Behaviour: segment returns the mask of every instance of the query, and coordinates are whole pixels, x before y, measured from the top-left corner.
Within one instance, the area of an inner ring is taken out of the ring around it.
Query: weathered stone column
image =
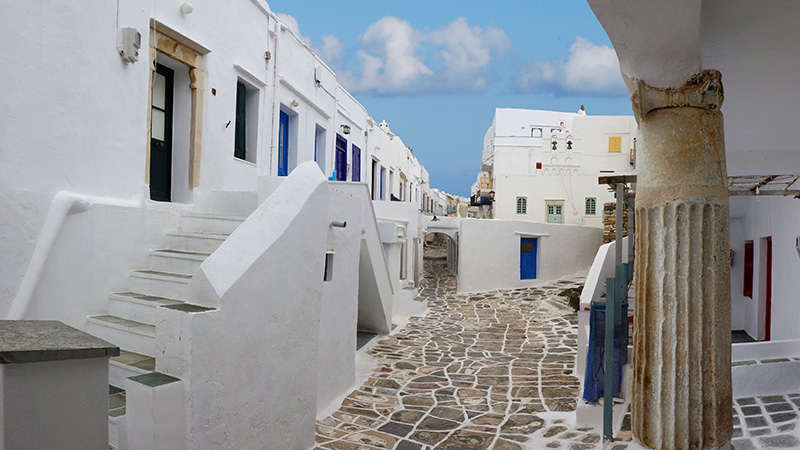
[[[721,73],[709,69],[693,76],[678,89],[656,89],[639,82],[631,101],[638,116],[645,147],[639,152],[636,206],[635,318],[632,417],[634,438],[644,447],[663,450],[728,448],[732,432],[731,367],[731,341],[728,191],[722,115],[719,109],[723,100]]]

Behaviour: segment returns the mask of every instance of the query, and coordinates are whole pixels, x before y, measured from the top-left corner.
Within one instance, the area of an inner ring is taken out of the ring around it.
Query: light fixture
[[[188,15],[192,13],[193,11],[193,5],[189,2],[184,2],[180,4],[180,9],[183,14]]]
[[[298,100],[297,99],[293,99],[290,104],[292,108],[295,108],[299,106],[300,104]]]
[[[343,134],[347,135],[350,134],[351,129],[350,126],[346,125],[341,125],[341,127]]]

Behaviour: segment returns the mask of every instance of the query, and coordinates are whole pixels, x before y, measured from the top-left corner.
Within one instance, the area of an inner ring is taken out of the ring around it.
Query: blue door
[[[335,159],[336,181],[346,181],[347,175],[347,157],[346,153],[347,147],[347,140],[337,133],[335,153]]]
[[[289,141],[288,143],[289,127],[289,115],[282,111],[280,113],[279,131],[278,154],[278,176],[286,176],[288,173],[288,149]]]
[[[538,238],[525,238],[521,238],[520,253],[520,279],[535,279],[536,275]]]

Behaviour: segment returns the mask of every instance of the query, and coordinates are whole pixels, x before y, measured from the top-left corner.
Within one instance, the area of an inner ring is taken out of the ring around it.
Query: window
[[[323,281],[331,281],[333,277],[333,258],[334,254],[331,252],[327,252],[325,256],[325,261],[324,274]]]
[[[325,157],[326,153],[325,149],[326,137],[326,130],[318,124],[316,126],[314,146],[314,161],[316,161],[324,175],[325,173]]]
[[[355,145],[352,145],[352,181],[357,182],[361,181],[361,152],[360,148]]]
[[[337,133],[336,137],[335,160],[335,179],[338,181],[346,181],[347,177],[347,140]]]
[[[258,103],[259,90],[247,84],[240,79],[237,83],[236,94],[235,128],[234,157],[251,162],[256,162],[256,153],[258,110]]]
[[[608,139],[609,144],[608,145],[609,150],[607,151],[610,153],[621,153],[621,136],[610,136]]]
[[[743,295],[752,298],[753,285],[754,251],[754,245],[752,241],[746,241],[744,249],[744,263],[743,286]]]
[[[540,138],[542,137],[543,133],[543,132],[542,128],[531,128],[531,137]]]
[[[386,191],[384,190],[386,175],[386,171],[385,167],[381,167],[380,172],[380,200],[384,200]]]
[[[519,214],[527,214],[527,197],[516,197],[516,213]]]
[[[589,215],[592,216],[596,215],[596,198],[586,198],[585,201],[585,215]]]

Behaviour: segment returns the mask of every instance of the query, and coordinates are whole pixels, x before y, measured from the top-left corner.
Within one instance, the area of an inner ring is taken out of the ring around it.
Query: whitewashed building
[[[0,94],[0,247],[0,316],[12,319],[55,319],[119,345],[124,355],[109,362],[109,384],[127,391],[127,407],[109,416],[108,442],[117,448],[273,448],[306,450],[314,444],[314,420],[349,391],[355,380],[356,329],[389,334],[395,317],[424,311],[416,298],[424,227],[419,218],[423,192],[430,190],[428,174],[399,138],[378,126],[361,105],[337,83],[335,73],[261,1],[119,2],[78,8],[73,1],[31,1],[5,5],[0,21],[0,77],[15,87]],[[139,385],[129,377],[153,373],[166,375],[169,387]]]
[[[485,134],[480,174],[472,190],[472,205],[477,217],[579,225],[602,227],[602,205],[613,200],[613,194],[604,186],[598,184],[598,177],[604,174],[623,174],[632,172],[637,126],[633,116],[591,116],[575,113],[498,108],[492,124]],[[486,211],[489,203],[492,211]]]

